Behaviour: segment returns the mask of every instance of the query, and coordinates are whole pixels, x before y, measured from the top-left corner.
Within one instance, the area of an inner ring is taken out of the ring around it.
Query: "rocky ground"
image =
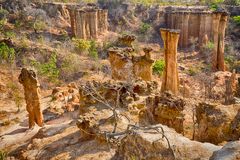
[[[156,10],[163,9],[155,6],[149,7],[125,3],[117,8],[113,3],[99,4],[104,8],[109,4],[109,31],[100,36],[96,42],[97,57],[90,54],[91,49],[83,51],[76,50],[76,42],[71,39],[70,18],[63,4],[52,5],[48,3],[43,5],[33,2],[29,3],[14,1],[5,1],[2,6],[9,11],[6,22],[1,29],[1,39],[7,40],[16,52],[14,64],[0,60],[0,159],[27,159],[31,160],[38,159],[84,159],[127,159],[131,160],[140,159],[188,159],[235,160],[240,159],[239,143],[240,131],[240,107],[237,96],[240,89],[235,85],[236,95],[230,104],[225,104],[226,94],[226,86],[225,81],[232,77],[236,85],[239,75],[233,76],[232,69],[238,70],[238,62],[239,50],[237,46],[239,38],[238,31],[239,27],[232,25],[227,33],[226,44],[228,51],[226,57],[229,55],[235,59],[234,61],[228,60],[228,71],[212,72],[209,59],[210,52],[206,50],[203,54],[192,46],[187,50],[179,50],[177,56],[179,76],[180,92],[177,96],[168,92],[160,94],[163,76],[158,73],[153,73],[152,81],[146,82],[140,79],[125,81],[113,80],[111,74],[112,65],[108,58],[107,50],[110,48],[119,47],[118,38],[125,35],[124,31],[135,34],[135,41],[131,43],[131,48],[141,56],[145,55],[144,48],[148,47],[152,48],[151,60],[164,59],[164,49],[157,29],[161,19],[156,18]],[[40,86],[40,102],[45,126],[41,127],[36,125],[32,128],[28,129],[28,113],[26,109],[24,90],[18,79],[22,67],[35,68]],[[41,23],[36,23],[41,27],[36,29],[31,28],[32,17],[38,17],[33,14],[38,12],[46,23],[42,29]],[[146,23],[152,25],[146,32],[140,26]],[[17,11],[26,9],[25,16]],[[127,76],[127,71],[120,76]]]

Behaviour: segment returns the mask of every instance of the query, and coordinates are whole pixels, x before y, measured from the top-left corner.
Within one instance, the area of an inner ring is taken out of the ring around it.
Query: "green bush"
[[[90,41],[90,46],[88,52],[89,50],[89,56],[94,59],[97,60],[98,58],[98,56],[97,45],[95,41]]]
[[[7,38],[11,38],[11,39],[16,37],[16,34],[14,32],[10,31],[8,32],[4,32],[4,36]]]
[[[46,23],[44,21],[40,20],[36,20],[33,24],[33,28],[35,32],[35,33],[39,33],[38,32],[43,30],[46,29]]]
[[[210,41],[206,44],[206,46],[205,47],[210,50],[214,49],[214,43]]]
[[[8,17],[9,13],[8,11],[4,9],[0,9],[0,20],[6,19]]]
[[[151,25],[147,23],[144,23],[140,26],[139,31],[142,35],[143,34],[147,33],[151,27]]]
[[[9,14],[7,10],[1,9],[0,10],[0,30],[2,31],[3,28],[7,21],[7,18]]]
[[[87,40],[81,39],[73,39],[74,45],[75,43],[75,49],[76,47],[77,51],[84,52],[84,51],[88,51],[91,46],[91,42]]]
[[[219,9],[221,4],[225,1],[223,0],[212,0],[208,2],[206,2],[210,4],[210,6],[209,6],[211,10],[215,11]]]
[[[54,53],[52,53],[50,58],[48,62],[46,63],[41,63],[37,61],[33,61],[32,60],[31,65],[35,67],[40,75],[43,75],[48,77],[51,82],[57,82],[59,77],[59,69],[57,67],[57,55],[54,51]]]
[[[15,59],[15,52],[14,48],[11,48],[7,46],[3,41],[1,44],[0,42],[0,62],[1,62],[5,61],[9,63],[13,63]]]
[[[158,74],[162,75],[163,70],[164,70],[165,65],[165,61],[161,59],[159,60],[158,60],[154,63],[153,68],[153,72]]]
[[[238,25],[240,25],[240,16],[234,16],[233,18],[234,22]]]

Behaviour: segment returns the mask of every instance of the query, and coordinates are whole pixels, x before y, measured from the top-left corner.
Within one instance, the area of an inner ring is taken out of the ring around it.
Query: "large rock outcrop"
[[[98,7],[94,6],[87,6],[83,7],[71,6],[72,7],[68,7],[70,18],[71,23],[72,35],[78,37],[76,38],[85,39],[97,39],[99,35],[101,35],[108,31],[108,10],[99,9]]]
[[[222,147],[217,146],[207,143],[203,143],[192,141],[185,137],[177,133],[173,130],[163,125],[155,125],[148,128],[155,128],[155,129],[147,129],[143,127],[135,130],[131,132],[133,134],[128,134],[122,139],[116,155],[116,159],[138,159],[161,160],[172,160],[176,159],[183,160],[209,159],[213,152],[220,149]],[[158,127],[159,132],[156,131]]]
[[[125,35],[118,39],[117,46],[119,47],[114,47],[109,49],[108,54],[109,52],[109,60],[111,65],[112,77],[113,79],[118,80],[130,81],[136,79],[140,78],[145,81],[151,81],[152,79],[152,66],[154,62],[154,61],[151,57],[151,53],[149,53],[153,50],[150,48],[144,48],[144,50],[145,54],[143,56],[139,55],[134,55],[134,48],[132,48],[132,43],[135,39],[135,36]]]
[[[178,74],[177,55],[177,48],[179,37],[179,31],[175,30],[165,29],[161,29],[160,31],[164,42],[164,54],[165,66],[163,74],[163,80],[161,90],[162,92],[166,91],[170,91],[175,94],[177,94],[179,90],[179,79]]]
[[[212,156],[211,155],[210,160],[239,160],[240,158],[240,141],[233,141],[235,142],[230,142],[223,146],[223,148],[219,150],[214,152]]]
[[[26,107],[29,114],[29,128],[32,128],[35,124],[35,123],[40,126],[43,126],[43,117],[40,104],[40,97],[39,90],[40,90],[39,86],[40,86],[38,82],[36,73],[33,70],[24,68],[21,70],[21,74],[19,76],[19,82],[23,85],[24,89],[24,93],[27,106]]]
[[[198,125],[196,139],[202,142],[210,142],[216,144],[226,141],[238,140],[240,137],[240,106],[234,105],[229,105],[227,106],[214,104],[206,103],[200,103],[196,108],[196,121]]]
[[[145,125],[154,124],[161,124],[166,125],[171,128],[175,129],[176,132],[184,134],[184,124],[183,126],[184,119],[184,115],[183,113],[185,105],[185,101],[181,98],[174,95],[168,92],[164,92],[163,94],[159,95],[159,94],[148,96],[146,99],[146,107],[141,109],[139,113],[139,121],[140,123]]]

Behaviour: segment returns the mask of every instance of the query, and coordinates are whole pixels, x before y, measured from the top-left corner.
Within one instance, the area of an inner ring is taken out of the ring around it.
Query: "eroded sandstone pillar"
[[[167,91],[171,91],[172,93],[177,94],[179,89],[179,80],[177,66],[177,48],[179,37],[179,31],[177,30],[164,29],[160,29],[161,35],[164,42],[164,52],[165,66],[163,74],[163,79],[162,83],[161,92]]]
[[[212,68],[215,72],[217,70],[224,71],[225,71],[224,56],[224,42],[225,32],[227,21],[228,15],[225,13],[219,12],[217,12],[213,14],[213,36],[214,48],[212,56]]]
[[[127,56],[127,53],[128,52],[121,49],[110,49],[108,53],[109,53],[109,59],[111,66],[112,78],[115,80],[122,80],[131,81],[132,78],[133,80],[133,68],[132,57]],[[126,54],[124,53],[125,52],[126,52]]]
[[[218,55],[217,60],[217,69],[221,71],[225,71],[224,56],[224,44],[225,32],[227,21],[228,16],[227,15],[223,13],[221,16],[219,27],[218,36],[219,36],[218,39],[218,53],[217,57]]]
[[[76,13],[76,36],[81,39],[85,39],[87,38],[86,33],[86,12],[82,10],[77,10],[75,11]]]
[[[76,36],[76,21],[75,10],[71,8],[68,9],[69,13],[71,25],[71,28],[72,36]]]
[[[183,20],[184,19],[183,25],[182,29],[183,27],[182,33],[183,39],[182,37],[183,40],[182,45],[184,48],[188,47],[188,43],[189,39],[188,34],[189,36],[189,27],[188,29],[189,25],[189,14],[190,13],[186,12],[184,14]]]
[[[107,31],[108,29],[108,10],[98,10],[98,30],[99,34],[101,34]]]
[[[89,38],[90,36],[90,39],[97,39],[98,35],[97,33],[98,29],[98,14],[97,10],[92,10],[88,12],[89,29],[90,34]]]
[[[32,70],[24,68],[21,70],[21,74],[19,76],[19,82],[23,85],[24,89],[24,93],[27,106],[26,107],[29,114],[29,128],[32,128],[35,124],[35,123],[39,126],[43,126],[43,117],[40,104],[39,84],[37,78],[36,73]]]
[[[143,56],[137,57],[133,57],[133,71],[135,78],[139,78],[139,77],[143,79],[141,80],[147,81],[151,81],[152,79],[152,66],[154,62],[155,61],[151,59],[151,53],[149,53],[153,50],[150,48],[144,48],[145,55]]]

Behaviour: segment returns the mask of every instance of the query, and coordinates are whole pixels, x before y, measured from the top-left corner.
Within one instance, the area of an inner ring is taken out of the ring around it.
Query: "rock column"
[[[75,17],[76,13],[75,15],[75,10],[74,10],[70,8],[67,10],[69,11],[71,26],[72,36],[76,36],[76,15]]]
[[[167,91],[171,91],[172,93],[177,94],[179,89],[179,80],[177,66],[177,48],[179,37],[179,32],[178,30],[162,29],[160,30],[164,43],[164,48],[165,52],[164,54],[165,64],[165,68],[163,74],[163,80],[161,90],[161,92]]]
[[[228,15],[222,14],[220,21],[218,35],[219,36],[218,39],[218,50],[217,65],[217,69],[221,71],[225,71],[224,56],[224,43],[225,31],[228,17],[226,16]]]
[[[98,10],[98,30],[99,34],[101,34],[107,31],[108,29],[108,20],[107,22],[108,18],[108,10]]]
[[[215,71],[219,70],[221,71],[225,71],[224,56],[224,42],[225,32],[227,20],[228,17],[226,13],[222,13],[218,12],[213,14],[213,36],[214,48],[212,56],[212,69]]]
[[[137,57],[133,57],[133,71],[135,78],[139,78],[139,77],[143,79],[145,81],[151,81],[152,79],[152,65],[154,62],[155,61],[151,59],[151,53],[149,53],[153,50],[150,48],[144,48],[145,55],[143,56]]]
[[[76,35],[77,37],[82,39],[86,39],[86,30],[85,25],[86,27],[86,20],[85,22],[86,16],[86,12],[82,10],[76,10]]]
[[[34,71],[29,69],[24,68],[21,70],[21,74],[19,76],[19,82],[23,85],[24,89],[24,93],[27,106],[26,107],[29,114],[29,128],[32,128],[36,122],[38,126],[43,126],[43,116],[41,111],[40,100],[39,90],[39,85],[36,74]]]
[[[89,39],[97,39],[98,35],[97,33],[98,29],[98,14],[97,10],[93,10],[88,12],[88,17],[87,21],[89,21],[89,30],[90,34],[89,35]]]

